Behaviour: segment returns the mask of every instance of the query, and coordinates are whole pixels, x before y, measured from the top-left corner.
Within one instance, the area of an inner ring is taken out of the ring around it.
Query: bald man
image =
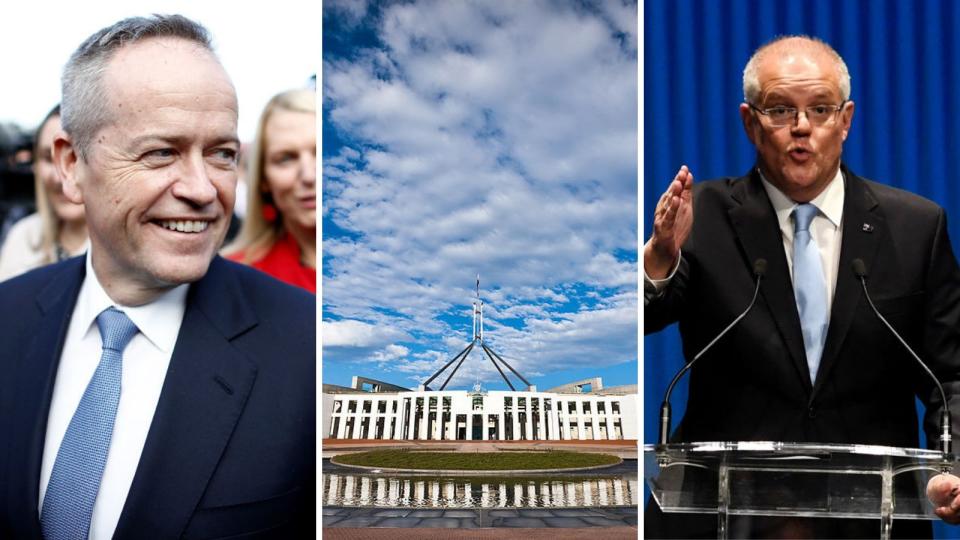
[[[767,270],[752,312],[707,354],[690,374],[689,402],[673,441],[767,440],[918,447],[917,396],[926,404],[928,439],[936,442],[941,398],[927,376],[873,313],[852,268],[854,259],[862,259],[869,274],[868,287],[877,307],[945,383],[948,397],[960,390],[960,275],[947,233],[944,210],[927,199],[858,177],[841,162],[842,147],[850,131],[855,105],[850,99],[850,75],[842,59],[828,44],[806,37],[790,36],[762,46],[748,62],[743,75],[744,101],[738,109],[746,135],[757,150],[756,166],[745,176],[693,184],[693,174],[682,166],[656,206],[653,233],[644,248],[646,334],[678,321],[688,361],[748,305],[755,289],[754,261],[766,258]],[[749,537],[876,537],[878,524],[871,520],[742,518],[731,520],[731,534]],[[716,537],[716,517],[676,519],[652,509],[646,523],[647,537]],[[931,482],[929,493],[944,520],[957,522],[957,477],[943,476]],[[930,537],[930,523],[897,521],[894,536]],[[959,432],[960,411],[955,411],[953,432]]]

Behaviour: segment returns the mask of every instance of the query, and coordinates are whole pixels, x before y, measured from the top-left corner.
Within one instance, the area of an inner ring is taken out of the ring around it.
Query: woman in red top
[[[277,95],[267,104],[259,120],[256,138],[250,158],[248,197],[246,216],[236,242],[226,249],[228,258],[257,268],[285,282],[316,292],[316,104],[314,92],[310,90],[292,90]]]

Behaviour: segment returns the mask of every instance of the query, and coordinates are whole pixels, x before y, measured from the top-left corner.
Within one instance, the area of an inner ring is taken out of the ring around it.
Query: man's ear
[[[67,199],[74,203],[83,204],[82,192],[78,176],[78,166],[81,159],[76,148],[68,134],[61,130],[54,137],[52,152],[53,162],[62,184],[63,192]]]
[[[753,145],[756,146],[757,142],[755,138],[755,131],[757,120],[750,107],[747,103],[742,103],[739,107],[739,111],[741,118],[743,127],[748,138]]]
[[[855,104],[852,100],[848,100],[844,105],[844,108],[841,110],[840,115],[842,137],[845,142],[852,124],[852,120],[855,108]]]

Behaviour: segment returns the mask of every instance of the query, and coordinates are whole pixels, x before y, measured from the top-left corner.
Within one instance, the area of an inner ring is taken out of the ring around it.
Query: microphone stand
[[[682,376],[691,369],[693,365],[741,320],[745,317],[755,304],[759,291],[761,282],[766,270],[767,263],[766,259],[761,258],[754,261],[753,272],[756,279],[756,284],[751,301],[745,310],[726,327],[711,341],[696,354],[693,359],[679,370],[669,385],[660,408],[659,433],[657,449],[662,452],[668,442],[671,419],[671,412],[670,397],[675,386]]]

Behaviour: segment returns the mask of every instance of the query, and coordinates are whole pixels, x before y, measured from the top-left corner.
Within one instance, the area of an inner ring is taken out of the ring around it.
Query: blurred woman
[[[277,95],[267,104],[260,118],[250,160],[248,192],[246,215],[237,241],[224,250],[230,259],[250,265],[288,283],[316,292],[316,104],[313,90],[292,90]]]
[[[0,281],[16,276],[29,270],[83,253],[87,246],[87,232],[83,205],[71,202],[64,196],[61,183],[52,160],[52,148],[54,136],[61,129],[59,104],[51,110],[39,127],[35,138],[33,166],[37,212],[17,222],[11,229],[0,250]]]

